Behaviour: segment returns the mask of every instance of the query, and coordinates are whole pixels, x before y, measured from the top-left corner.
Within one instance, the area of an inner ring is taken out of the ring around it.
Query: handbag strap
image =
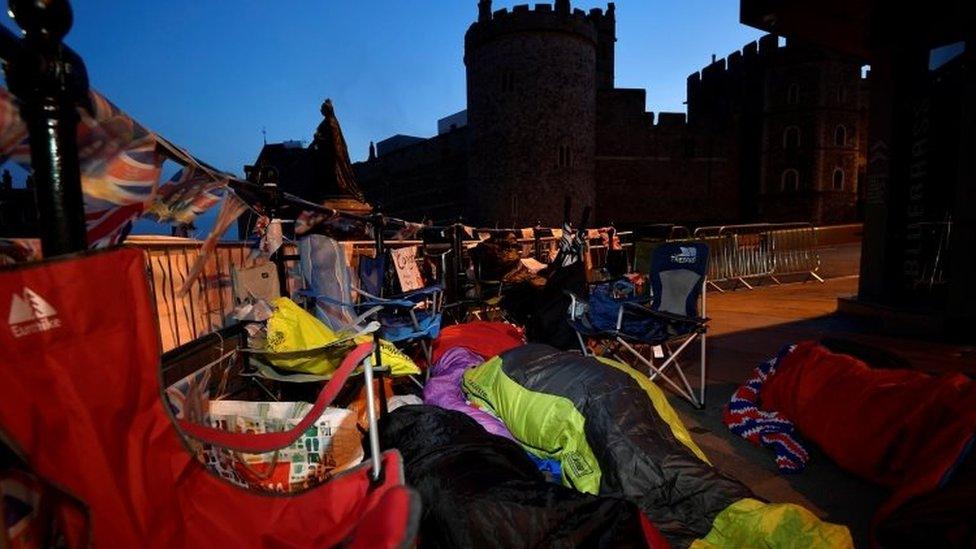
[[[286,431],[256,434],[234,433],[195,423],[182,419],[177,420],[177,427],[183,434],[204,443],[251,454],[268,453],[291,445],[309,429],[336,397],[357,365],[373,352],[373,342],[359,344],[346,356],[327,384],[322,388],[314,405],[300,422],[294,427]]]

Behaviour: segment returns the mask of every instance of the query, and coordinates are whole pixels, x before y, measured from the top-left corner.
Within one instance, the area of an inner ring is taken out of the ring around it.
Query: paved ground
[[[799,475],[780,475],[776,469],[771,452],[754,446],[731,433],[721,421],[722,409],[736,388],[750,376],[753,368],[779,351],[784,345],[801,340],[837,337],[862,343],[885,350],[915,369],[932,372],[952,370],[976,374],[976,349],[887,336],[879,332],[880,323],[875,319],[836,314],[838,297],[856,295],[860,253],[860,244],[840,244],[821,250],[820,272],[827,282],[797,282],[777,286],[768,281],[760,282],[754,290],[739,290],[725,293],[709,292],[707,316],[711,318],[708,345],[707,408],[700,412],[677,397],[670,399],[699,443],[716,466],[750,486],[759,495],[773,502],[792,502],[804,505],[823,519],[848,525],[858,547],[868,545],[870,520],[875,510],[888,496],[885,490],[868,484],[839,469],[829,458],[813,447],[807,469]],[[803,280],[802,276],[790,280]]]
[[[885,491],[870,485],[844,472],[813,448],[807,469],[802,474],[785,476],[778,473],[770,451],[756,447],[731,433],[721,421],[722,408],[736,388],[750,375],[753,367],[773,355],[785,344],[835,333],[862,330],[862,323],[855,319],[834,316],[837,296],[856,293],[857,279],[849,276],[821,283],[815,282],[789,284],[721,294],[713,293],[709,296],[708,315],[712,319],[708,347],[707,409],[699,412],[676,397],[672,401],[699,444],[717,467],[745,483],[760,496],[775,502],[791,502],[803,505],[824,519],[849,526],[858,546],[866,545],[870,518],[874,510],[886,497]]]

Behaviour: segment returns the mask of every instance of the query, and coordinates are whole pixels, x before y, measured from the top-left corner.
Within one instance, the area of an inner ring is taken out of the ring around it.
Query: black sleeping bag
[[[584,494],[547,481],[519,445],[507,439],[490,434],[465,414],[430,406],[403,406],[382,418],[379,425],[382,448],[397,448],[403,456],[406,482],[421,494],[423,505],[419,542],[421,547],[465,548],[470,547],[637,547],[659,546],[663,541],[632,503],[617,499]]]

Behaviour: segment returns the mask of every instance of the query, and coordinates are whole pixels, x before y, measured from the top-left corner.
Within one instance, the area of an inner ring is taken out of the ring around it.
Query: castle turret
[[[615,48],[616,36],[615,5],[612,1],[608,6],[606,12],[598,8],[591,9],[589,16],[597,31],[597,53],[596,64],[598,89],[602,91],[614,89],[615,71]]]
[[[569,0],[557,0],[556,4],[516,5],[511,12],[503,9],[494,12],[489,19],[476,22],[468,30],[465,41],[465,62],[467,70],[468,125],[470,134],[469,186],[472,221],[505,226],[531,224],[541,220],[545,225],[562,223],[563,196],[570,196],[578,207],[594,205],[597,67],[598,21],[605,24],[613,9],[597,18],[579,10],[572,11]]]
[[[478,21],[481,22],[489,21],[491,19],[492,7],[492,0],[480,0],[478,5],[479,9],[479,16]]]

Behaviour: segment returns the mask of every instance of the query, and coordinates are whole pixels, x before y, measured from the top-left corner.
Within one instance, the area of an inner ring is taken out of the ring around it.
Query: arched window
[[[571,148],[567,145],[561,145],[557,147],[557,167],[565,168],[572,167],[573,161],[572,156],[572,152]]]
[[[835,128],[834,141],[835,146],[841,147],[846,146],[847,142],[847,134],[845,126],[839,125]]]
[[[504,70],[502,73],[502,91],[505,93],[514,93],[516,90],[516,80],[514,72],[510,70]]]
[[[783,137],[783,149],[799,148],[801,140],[799,127],[795,126],[789,126],[784,130]]]
[[[845,175],[842,168],[835,168],[832,181],[834,190],[844,190]]]
[[[787,103],[791,105],[795,105],[799,103],[800,92],[800,88],[798,84],[794,83],[788,87],[787,94]]]
[[[799,176],[797,170],[793,169],[787,169],[782,173],[781,180],[781,191],[786,192],[796,192],[799,188]]]

